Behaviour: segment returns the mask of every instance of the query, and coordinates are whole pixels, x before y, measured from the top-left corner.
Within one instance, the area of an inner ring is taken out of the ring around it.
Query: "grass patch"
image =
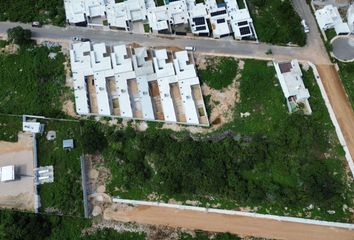
[[[65,79],[64,64],[65,58],[59,49],[49,49],[45,47],[29,46],[25,47],[21,47],[16,54],[0,54],[0,80],[0,112],[12,114],[26,114],[43,115],[49,117],[63,117],[61,97],[67,90],[65,86]],[[56,59],[52,60],[48,56],[51,51],[57,53]]]
[[[0,0],[0,21],[22,22],[26,23],[34,21],[38,21],[59,26],[64,26],[66,17],[65,18],[64,2],[56,0],[24,0],[14,1]]]
[[[144,24],[144,31],[145,33],[149,33],[150,31],[150,25],[148,24]]]
[[[265,1],[253,0],[249,0],[247,1],[250,11],[258,37],[260,41],[275,44],[279,44],[284,45],[290,42],[294,44],[298,44],[300,46],[304,46],[306,43],[306,35],[303,30],[301,24],[301,19],[295,11],[292,5],[290,0],[278,1],[280,0],[269,0]]]
[[[0,40],[0,48],[4,48],[8,43],[6,40]]]
[[[334,37],[338,36],[337,35],[334,29],[332,28],[333,29],[329,29],[325,31],[326,36],[329,43]]]
[[[339,73],[343,84],[349,99],[354,110],[354,62],[347,63],[339,62],[338,61],[339,69]]]
[[[206,69],[198,70],[198,73],[202,81],[212,88],[219,90],[228,86],[232,83],[236,76],[238,67],[237,62],[234,58],[228,57],[214,57],[212,58],[207,58],[206,63],[207,64]]]
[[[155,0],[157,6],[164,6],[165,4],[164,0]]]
[[[50,121],[44,121],[45,125],[45,131],[43,136],[37,136],[38,162],[40,166],[54,165],[54,183],[51,183],[40,185],[41,209],[42,213],[47,209],[54,209],[58,212],[67,215],[81,216],[83,214],[82,197],[81,180],[80,157],[82,153],[81,141],[80,124],[76,122]],[[71,151],[64,151],[62,145],[64,139],[70,139],[74,139],[75,148]],[[51,130],[56,131],[56,139],[53,141],[47,141],[46,136],[47,132]]]
[[[18,134],[22,129],[22,118],[20,117],[16,117],[0,115],[0,141],[17,142],[18,138]]]

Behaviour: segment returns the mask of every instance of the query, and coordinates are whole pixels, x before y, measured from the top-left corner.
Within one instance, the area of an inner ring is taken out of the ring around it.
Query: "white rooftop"
[[[0,168],[0,170],[1,182],[11,181],[15,180],[15,168],[12,164],[11,166],[5,166]]]
[[[343,22],[338,10],[338,8],[333,6],[334,5],[326,5],[326,6],[321,9],[320,9],[315,12],[315,16],[320,28],[325,30],[331,28],[332,28],[337,24],[339,24]]]
[[[40,122],[25,122],[21,123],[23,124],[23,130],[24,132],[39,133],[41,132],[41,126]]]

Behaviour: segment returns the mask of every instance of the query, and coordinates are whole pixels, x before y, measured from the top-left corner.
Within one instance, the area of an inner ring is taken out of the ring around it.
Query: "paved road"
[[[242,42],[233,40],[229,40],[194,37],[187,38],[178,36],[172,37],[167,35],[163,36],[159,35],[130,33],[122,31],[113,31],[89,28],[73,27],[62,28],[51,26],[45,26],[42,28],[33,28],[28,24],[24,24],[4,22],[0,22],[0,34],[5,34],[8,29],[19,25],[32,30],[34,38],[55,39],[63,41],[70,41],[73,36],[79,36],[88,38],[95,42],[105,42],[111,44],[126,43],[130,43],[134,42],[144,46],[174,46],[182,48],[186,46],[195,46],[198,52],[213,55],[226,55],[245,58],[268,59],[288,60],[290,58],[296,58],[300,60],[310,60],[316,63],[323,63],[324,59],[317,56],[309,45],[304,48],[296,47],[289,47],[275,46],[263,43],[258,44],[254,42]],[[266,55],[266,52],[272,48],[273,55]]]

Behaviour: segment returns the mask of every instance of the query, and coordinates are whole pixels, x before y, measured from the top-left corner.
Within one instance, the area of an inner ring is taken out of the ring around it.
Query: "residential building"
[[[354,2],[353,5],[352,3],[348,9],[347,16],[348,25],[350,30],[353,35],[354,33]]]
[[[103,43],[98,43],[91,46],[89,42],[72,44],[70,55],[74,85],[76,112],[81,115],[115,116],[125,118],[147,120],[155,120],[169,122],[174,122],[197,125],[209,125],[200,86],[191,54],[186,51],[169,52],[165,49],[150,49],[143,47],[133,48],[123,45],[108,47]]]
[[[289,111],[291,113],[301,109],[306,114],[311,114],[312,112],[308,99],[310,98],[310,94],[308,90],[305,86],[303,82],[302,76],[302,72],[299,64],[297,60],[293,60],[289,62],[274,62],[274,64],[277,75],[279,81],[286,100]]]
[[[324,30],[330,29],[333,28],[335,29],[337,35],[346,35],[350,33],[350,29],[349,28],[348,23],[344,22],[343,21],[339,13],[338,8],[333,6],[334,5],[326,5],[324,8],[320,9],[315,12],[315,16],[320,28]]]

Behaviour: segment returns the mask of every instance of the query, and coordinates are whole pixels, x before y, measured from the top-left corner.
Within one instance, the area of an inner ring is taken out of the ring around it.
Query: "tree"
[[[16,44],[22,45],[29,44],[31,41],[31,31],[27,29],[23,29],[21,26],[17,26],[17,27],[12,28],[7,31],[8,39],[9,42]]]
[[[107,145],[107,140],[104,134],[95,123],[86,123],[83,127],[82,141],[83,147],[84,152],[90,154],[94,154],[98,152],[101,152]]]

